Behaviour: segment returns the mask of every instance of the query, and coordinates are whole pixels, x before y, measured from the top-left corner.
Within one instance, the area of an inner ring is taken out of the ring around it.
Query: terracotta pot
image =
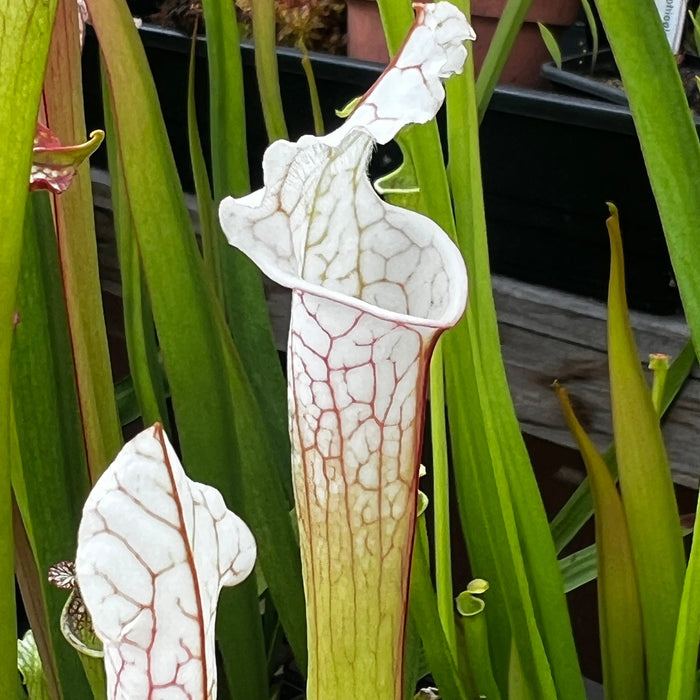
[[[530,87],[542,87],[546,82],[540,76],[541,65],[552,59],[542,39],[537,21],[547,26],[556,38],[576,20],[580,6],[580,0],[534,0],[504,68],[499,82]],[[507,0],[472,0],[472,25],[477,35],[473,48],[477,72],[485,57]]]
[[[388,63],[389,56],[379,11],[376,0],[347,0],[347,33],[348,37],[347,50],[348,56],[376,62]]]
[[[575,21],[580,7],[580,0],[534,0],[501,76],[500,82],[538,88],[545,83],[540,76],[540,66],[551,58],[541,37],[537,22],[545,23],[556,37]],[[389,59],[376,0],[347,0],[348,56],[386,63]],[[506,0],[472,0],[472,24],[478,37],[473,48],[477,72],[482,64],[505,4]]]

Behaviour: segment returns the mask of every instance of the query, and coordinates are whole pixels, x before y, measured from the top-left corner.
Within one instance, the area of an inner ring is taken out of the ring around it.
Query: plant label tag
[[[679,53],[683,30],[686,17],[688,0],[655,0],[667,38],[674,54]]]

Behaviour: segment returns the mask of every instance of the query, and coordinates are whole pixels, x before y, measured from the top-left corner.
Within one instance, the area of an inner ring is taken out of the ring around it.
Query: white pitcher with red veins
[[[365,172],[374,143],[387,143],[407,124],[427,122],[435,116],[445,96],[441,80],[461,71],[467,54],[463,42],[476,37],[462,14],[448,2],[416,5],[416,20],[400,52],[338,130],[324,137],[305,136],[295,143],[276,141],[264,153],[264,188],[240,199],[227,198],[220,204],[220,222],[229,242],[247,254],[269,277],[293,290],[288,349],[288,395],[296,509],[299,525],[307,610],[309,661],[307,697],[311,700],[346,700],[350,698],[402,699],[403,651],[407,593],[416,509],[419,459],[423,430],[426,378],[431,353],[441,332],[455,324],[466,308],[467,276],[461,253],[439,226],[425,216],[384,203],[376,194]]]

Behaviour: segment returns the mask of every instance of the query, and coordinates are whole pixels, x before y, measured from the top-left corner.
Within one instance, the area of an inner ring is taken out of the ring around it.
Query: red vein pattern
[[[402,698],[402,655],[424,410],[426,373],[431,353],[440,332],[458,321],[466,304],[467,278],[461,254],[435,222],[419,214],[388,205],[377,196],[366,175],[366,165],[375,142],[387,143],[407,123],[424,123],[435,115],[445,95],[440,80],[460,70],[467,54],[462,42],[475,36],[463,16],[448,1],[417,7],[417,20],[399,55],[340,129],[324,137],[302,137],[296,144],[277,140],[264,155],[265,188],[241,199],[225,198],[220,207],[220,222],[229,242],[244,251],[270,278],[293,289],[288,354],[288,394],[296,511],[299,522],[307,612],[309,653],[308,700],[346,700],[350,698]]]
[[[404,623],[411,547],[416,504],[426,369],[437,331],[392,321],[306,293],[294,292],[289,347],[290,400],[294,482],[307,596],[313,613],[308,613],[310,658],[308,698],[336,698],[339,688],[349,697],[400,698]]]
[[[103,641],[109,700],[215,700],[217,687],[214,642],[216,606],[221,587],[234,585],[246,578],[253,569],[256,550],[252,533],[236,515],[227,510],[219,491],[188,479],[159,424],[131,439],[100,478],[86,501],[79,530],[75,574],[98,637]]]

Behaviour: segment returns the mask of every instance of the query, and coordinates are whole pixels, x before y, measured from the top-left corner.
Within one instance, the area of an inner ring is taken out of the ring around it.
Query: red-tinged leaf
[[[90,477],[93,482],[113,459],[123,442],[116,411],[101,295],[92,196],[88,162],[76,166],[76,176],[69,190],[53,201],[62,281],[71,339],[84,441],[87,453]],[[80,144],[86,140],[86,131],[81,80],[81,62],[75,0],[63,0],[59,4],[47,67],[43,99],[47,125],[63,144]]]
[[[216,605],[221,586],[232,586],[244,580],[253,569],[256,547],[251,531],[236,515],[228,511],[217,489],[188,480],[159,423],[131,439],[99,480],[86,501],[78,537],[76,578],[96,632],[104,645],[109,700],[137,700],[155,697],[187,697],[210,700],[216,699],[215,627]]]
[[[98,148],[104,137],[104,132],[100,130],[91,132],[89,140],[81,144],[69,146],[64,146],[49,128],[38,122],[34,142],[32,167],[30,177],[30,190],[46,189],[58,194],[67,190],[75,176],[77,167]]]

